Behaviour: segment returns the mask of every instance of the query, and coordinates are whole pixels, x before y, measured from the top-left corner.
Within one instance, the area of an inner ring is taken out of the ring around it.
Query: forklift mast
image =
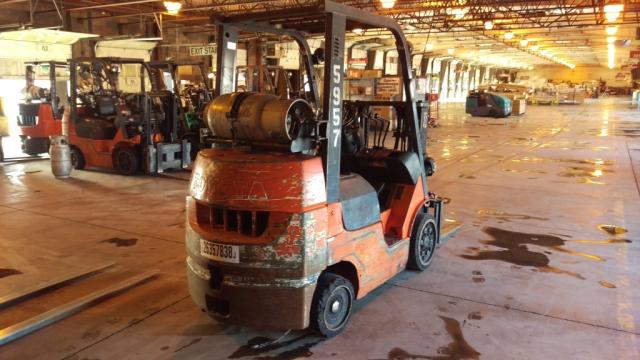
[[[170,75],[174,84],[174,88],[178,86],[178,72],[181,67],[190,66],[197,68],[203,84],[208,92],[212,92],[209,82],[206,80],[208,79],[204,64],[202,62],[190,61],[180,61],[167,60],[163,61],[152,61],[147,63],[150,69],[151,70],[158,69],[162,70],[167,71]],[[151,81],[154,89],[160,89],[160,84],[155,84],[155,79],[152,77]]]
[[[283,11],[269,11],[225,17],[214,16],[212,20],[217,26],[217,69],[216,86],[219,95],[233,93],[236,80],[236,55],[240,30],[289,36],[299,45],[302,63],[309,83],[310,91],[305,97],[318,115],[317,122],[319,131],[316,135],[317,142],[324,151],[323,156],[326,181],[326,194],[328,203],[338,202],[340,198],[340,174],[342,150],[343,102],[343,83],[345,72],[345,33],[355,28],[372,28],[389,30],[393,36],[398,53],[405,98],[402,104],[376,101],[376,105],[401,106],[403,110],[400,115],[409,132],[407,150],[416,153],[421,165],[422,183],[425,197],[429,195],[424,165],[424,149],[415,99],[415,86],[411,69],[409,45],[399,25],[392,19],[347,6],[328,0],[320,0],[316,5],[290,9]],[[322,105],[319,104],[318,81],[314,75],[310,48],[304,34],[324,34],[325,57]]]
[[[34,67],[44,65],[48,66],[48,76],[49,84],[48,95],[45,100],[51,104],[52,109],[58,109],[60,100],[57,95],[56,83],[57,79],[56,69],[61,68],[68,68],[68,62],[53,61],[40,61],[30,62],[25,64],[25,81],[26,85],[25,88],[28,89],[35,85],[35,72]],[[61,117],[54,110],[54,116],[58,119]]]

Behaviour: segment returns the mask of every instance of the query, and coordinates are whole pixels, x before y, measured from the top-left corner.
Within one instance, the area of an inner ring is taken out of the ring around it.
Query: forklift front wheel
[[[72,167],[77,170],[81,170],[85,168],[86,163],[84,157],[82,153],[77,147],[73,146],[72,146],[70,151]]]
[[[410,252],[407,267],[412,270],[423,271],[427,269],[431,263],[434,256],[438,238],[438,232],[436,222],[432,215],[425,213],[418,213],[414,222],[410,245]]]
[[[114,153],[114,167],[120,174],[129,176],[137,173],[139,165],[138,157],[134,149],[127,147],[117,147]]]
[[[344,330],[350,318],[355,292],[353,286],[349,280],[339,275],[332,273],[326,272],[320,275],[314,295],[313,300],[310,317],[312,328],[316,330],[320,335],[326,338],[334,337]]]

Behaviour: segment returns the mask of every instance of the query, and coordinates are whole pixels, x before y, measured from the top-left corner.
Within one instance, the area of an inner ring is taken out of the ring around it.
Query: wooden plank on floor
[[[97,302],[133,287],[157,275],[158,271],[151,271],[138,275],[134,276],[126,280],[96,292],[92,293],[68,303],[55,308],[19,323],[0,330],[0,346],[20,338],[60,320],[72,315],[80,311]]]
[[[2,308],[16,303],[23,300],[28,297],[45,291],[55,287],[64,285],[84,277],[93,275],[106,269],[113,266],[115,263],[111,262],[96,267],[83,270],[61,276],[17,291],[13,293],[0,297],[0,308]]]

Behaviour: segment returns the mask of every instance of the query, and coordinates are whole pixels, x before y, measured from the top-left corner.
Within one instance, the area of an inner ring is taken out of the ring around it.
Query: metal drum
[[[237,92],[220,96],[210,103],[205,111],[207,125],[215,137],[226,139],[242,140],[283,144],[288,144],[295,140],[298,136],[302,125],[305,121],[313,119],[313,112],[311,106],[303,99],[281,100],[277,96],[266,94]]]
[[[53,175],[57,178],[68,178],[72,171],[72,166],[70,148],[66,137],[62,136],[50,136],[50,147],[49,152],[51,159],[51,167]]]

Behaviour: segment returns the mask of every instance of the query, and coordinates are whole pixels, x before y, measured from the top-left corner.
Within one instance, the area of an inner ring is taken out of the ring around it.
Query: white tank
[[[50,136],[50,147],[49,152],[51,159],[51,167],[53,175],[57,178],[68,178],[72,171],[72,166],[70,148],[66,137],[62,136]]]

